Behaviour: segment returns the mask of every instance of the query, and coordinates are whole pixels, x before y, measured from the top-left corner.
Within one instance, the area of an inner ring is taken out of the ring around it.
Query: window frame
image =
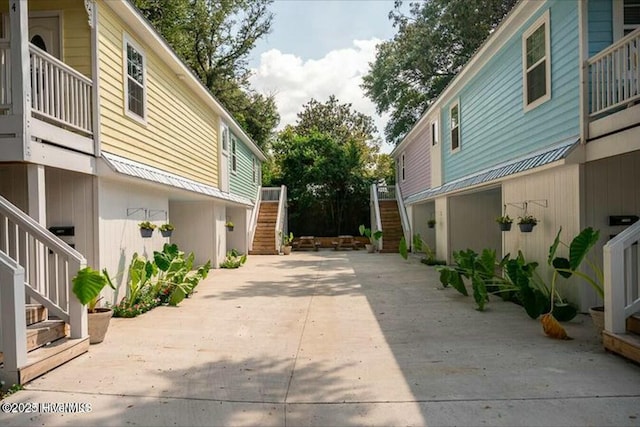
[[[147,94],[148,90],[147,83],[147,60],[145,52],[126,32],[123,37],[123,72],[124,92],[123,96],[124,106],[124,111],[126,116],[144,125],[147,125]],[[143,107],[142,116],[130,109],[129,98],[129,86],[131,77],[128,72],[128,46],[135,50],[142,58],[142,84],[141,84],[143,95],[142,99]]]
[[[617,41],[625,36],[625,30],[633,31],[639,27],[640,25],[634,25],[636,26],[629,25],[624,23],[624,18],[626,7],[623,0],[613,0],[612,10],[613,14],[613,42]]]
[[[450,149],[451,153],[455,153],[461,150],[461,117],[460,100],[458,99],[450,105],[449,110],[449,125]],[[453,126],[452,111],[457,108],[457,123],[455,129]],[[456,131],[457,137],[457,145],[454,149],[453,144],[453,134],[454,130]]]
[[[231,168],[231,172],[234,174],[238,173],[237,172],[237,168],[238,164],[237,159],[237,138],[231,134],[230,135],[230,150]]]
[[[550,13],[548,9],[522,34],[522,47],[523,99],[523,107],[525,112],[529,111],[550,100],[551,98],[551,60],[552,62],[550,47],[551,49],[550,38]],[[545,63],[545,94],[531,102],[528,102],[528,74],[539,65],[544,59]],[[529,68],[527,66],[527,40],[544,24],[545,53],[544,56]]]
[[[432,146],[436,146],[438,143],[438,122],[439,121],[435,120],[431,123],[431,132]]]

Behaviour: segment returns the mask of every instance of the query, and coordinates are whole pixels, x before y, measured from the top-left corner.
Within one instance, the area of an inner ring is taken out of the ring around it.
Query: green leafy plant
[[[162,224],[159,228],[160,231],[174,231],[175,229],[175,228],[172,224],[168,223],[164,223],[166,224]]]
[[[505,216],[499,216],[496,218],[496,222],[500,224],[511,224],[513,221],[513,219],[507,215],[503,215]]]
[[[158,277],[153,288],[152,294],[157,296],[161,302],[165,302],[171,305],[177,305],[185,298],[192,294],[195,288],[202,279],[206,278],[211,268],[210,260],[205,264],[194,271],[193,267],[195,256],[192,252],[185,257],[185,253],[179,250],[176,244],[164,244],[162,252],[154,251],[154,262],[157,267],[158,273]]]
[[[371,229],[364,226],[366,225],[362,224],[359,227],[359,232],[361,236],[365,236],[366,237],[370,240],[370,244],[375,245],[378,240],[383,236],[383,234],[382,230],[378,230],[372,233]]]
[[[237,250],[233,249],[231,251],[227,252],[225,260],[220,264],[220,268],[233,269],[241,267],[245,263],[247,259],[246,254],[240,254]]]
[[[232,221],[228,221],[225,223],[225,227],[232,228],[234,227],[234,223]]]
[[[529,224],[536,225],[538,221],[534,216],[530,215],[526,215],[522,217],[518,217],[518,224]]]
[[[138,225],[140,229],[143,229],[154,230],[158,227],[156,225],[148,221],[144,221],[138,224]]]
[[[280,232],[281,240],[283,246],[291,246],[292,243],[294,239],[294,236],[292,232],[291,231],[288,235],[284,233]]]
[[[412,240],[413,249],[417,252],[424,252],[426,256],[419,261],[424,264],[431,266],[440,265],[446,265],[446,261],[442,260],[435,259],[435,253],[426,242],[422,239],[420,234],[418,233],[413,235]],[[400,247],[400,253],[403,258],[407,259],[405,255],[409,256],[407,252],[403,251],[402,247]],[[402,244],[402,238],[401,241]]]
[[[73,285],[72,290],[74,294],[82,304],[87,306],[88,312],[92,313],[96,311],[97,304],[103,298],[99,296],[105,286],[109,286],[113,289],[116,289],[106,269],[103,269],[102,272],[95,270],[90,267],[85,267],[77,272],[76,276],[72,280]]]

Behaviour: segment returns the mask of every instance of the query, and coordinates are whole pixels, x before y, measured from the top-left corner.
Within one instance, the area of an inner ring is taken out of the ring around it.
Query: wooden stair
[[[379,203],[382,229],[383,233],[382,239],[383,241],[383,249],[379,252],[386,253],[398,253],[400,240],[403,236],[403,232],[400,215],[397,203],[395,200],[381,200]]]
[[[89,350],[89,337],[82,339],[68,339],[69,327],[64,321],[54,318],[49,318],[47,309],[38,304],[27,304],[26,308],[27,334],[27,364],[19,368],[19,384],[24,384],[82,354]],[[3,363],[3,356],[0,352],[0,363]]]
[[[627,319],[626,330],[628,331],[624,334],[616,334],[603,331],[603,344],[606,350],[616,353],[639,364],[640,362],[640,315],[633,315]]]
[[[248,251],[250,255],[270,255],[279,254],[275,244],[275,231],[277,218],[278,202],[266,201],[261,202],[258,217],[258,221],[253,241],[252,250]]]

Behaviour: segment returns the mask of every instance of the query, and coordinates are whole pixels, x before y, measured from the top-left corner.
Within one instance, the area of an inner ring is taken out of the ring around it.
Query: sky
[[[374,104],[365,96],[360,86],[362,77],[368,72],[369,65],[375,58],[375,46],[382,41],[392,38],[396,32],[387,16],[393,8],[393,0],[275,0],[270,9],[274,15],[272,32],[258,42],[250,57],[250,66],[254,72],[250,83],[256,91],[267,94],[274,93],[276,102],[281,118],[279,129],[296,122],[296,115],[312,97],[323,103],[333,93],[341,103],[351,103],[354,109],[373,118],[381,137],[388,117],[376,114]],[[390,152],[393,147],[385,143],[382,152]]]

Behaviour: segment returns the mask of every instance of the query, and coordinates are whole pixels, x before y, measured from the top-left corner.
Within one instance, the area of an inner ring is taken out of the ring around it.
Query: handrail
[[[590,89],[591,93],[589,115],[591,117],[597,116],[610,110],[618,108],[631,103],[640,98],[640,27],[587,60],[588,72],[590,79]]]
[[[279,252],[281,248],[282,238],[282,233],[285,233],[284,227],[284,223],[285,215],[284,211],[286,203],[287,195],[286,186],[282,185],[280,189],[277,214],[275,228],[275,247]]]
[[[261,191],[261,195],[262,201],[279,201],[280,197],[281,188],[279,187],[263,187]]]
[[[4,252],[25,270],[24,283],[28,295],[46,307],[50,313],[69,323],[71,338],[82,338],[87,336],[87,322],[86,309],[71,294],[72,279],[78,270],[86,266],[86,260],[82,255],[50,232],[43,226],[0,195],[0,251]]]
[[[401,190],[400,185],[396,183],[395,186],[395,190],[397,206],[400,213],[401,223],[403,230],[403,234],[405,238],[405,241],[408,245],[412,243],[411,234],[411,227],[404,203]]]
[[[256,200],[255,200],[250,219],[248,240],[249,244],[249,250],[253,250],[253,241],[255,234],[257,226],[261,200],[262,190],[262,186],[258,186],[256,194]]]
[[[377,184],[373,183],[371,187],[371,202],[373,205],[372,213],[374,217],[372,221],[372,234],[379,230],[383,231],[382,227],[380,210],[378,197]],[[379,250],[383,249],[383,245],[384,233],[379,240]]]
[[[377,191],[378,199],[381,200],[396,200],[396,196],[395,187],[393,186],[384,185],[381,185],[377,186]]]
[[[2,40],[0,43],[0,111],[9,109],[12,105],[11,86],[11,62],[10,45],[8,41]]]
[[[605,331],[612,333],[626,333],[626,318],[640,311],[640,252],[637,248],[640,243],[640,222],[636,222],[607,242],[603,248],[604,299],[605,311]]]
[[[93,133],[92,104],[92,81],[88,78],[58,59],[32,44],[29,44],[31,71],[31,88],[32,92],[31,105],[33,112],[44,117],[59,123],[76,131],[90,135]]]

